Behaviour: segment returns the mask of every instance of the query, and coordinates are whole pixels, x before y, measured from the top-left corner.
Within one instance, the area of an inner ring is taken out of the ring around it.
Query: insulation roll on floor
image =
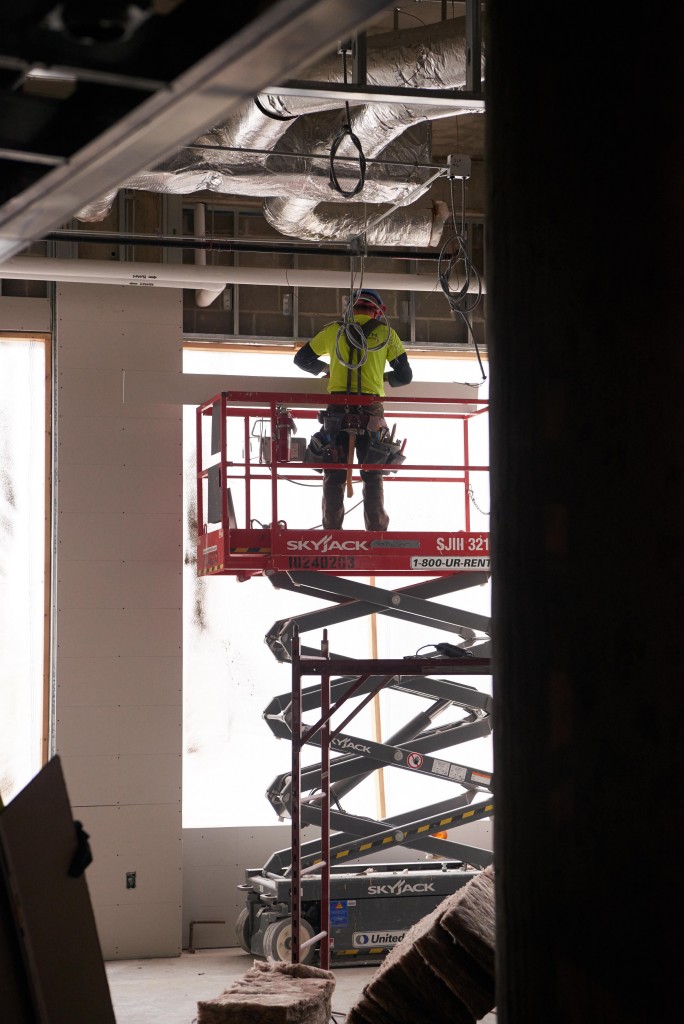
[[[331,1017],[331,1001],[336,982],[332,972],[302,964],[277,963],[255,961],[252,968],[214,1000],[198,1002],[197,1024],[327,1024]]]
[[[473,1024],[495,1008],[494,954],[495,950],[495,901],[494,868],[490,866],[478,874],[466,885],[442,901],[434,911],[411,927],[402,941],[389,953],[348,1014],[347,1024],[433,1024],[436,1019],[448,1020],[453,1024]]]

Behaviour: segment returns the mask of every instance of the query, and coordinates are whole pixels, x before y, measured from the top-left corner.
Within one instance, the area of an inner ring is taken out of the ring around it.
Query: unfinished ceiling
[[[372,204],[411,205],[430,190],[434,164],[466,149],[476,161],[482,154],[479,77],[470,92],[466,5],[427,0],[396,7],[370,0],[263,3],[251,6],[252,16],[239,13],[243,6],[160,0],[128,4],[34,1],[19,5],[0,2],[2,49],[0,56],[0,258],[8,257],[74,215],[81,221],[101,222],[120,187],[184,194],[207,190],[229,196],[263,197],[266,219],[282,234],[313,240],[346,238],[367,224]],[[411,213],[388,214],[368,231],[368,244],[429,244],[432,231],[428,204]]]
[[[246,102],[229,118],[156,167],[126,179],[123,187],[186,196],[203,190],[233,196],[262,197],[266,221],[283,235],[313,241],[364,238],[368,245],[436,245],[442,228],[431,207],[414,203],[428,192],[440,171],[432,161],[432,122],[454,117],[454,104],[431,103],[424,90],[444,91],[465,88],[468,78],[467,20],[461,17],[356,39],[304,72],[302,88],[285,93],[265,93]],[[355,93],[362,94],[368,85],[381,91],[368,102],[360,98],[342,103],[334,88],[330,95],[305,83],[348,83],[354,70],[364,80]],[[78,211],[75,217],[82,222],[102,222],[113,204],[117,189]],[[456,109],[462,116],[478,112],[482,101],[463,97]],[[414,92],[397,101],[382,96],[390,90],[406,90],[408,82]],[[382,219],[373,216],[373,207],[383,206]],[[362,59],[365,71],[357,72]]]

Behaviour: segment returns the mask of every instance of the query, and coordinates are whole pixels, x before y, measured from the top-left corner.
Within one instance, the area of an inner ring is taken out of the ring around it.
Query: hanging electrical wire
[[[366,161],[361,142],[351,129],[351,119],[349,103],[345,101],[346,121],[335,137],[331,145],[329,175],[330,187],[346,198],[350,198],[358,194],[364,188],[366,177]],[[352,190],[344,190],[338,180],[335,169],[335,160],[339,146],[347,135],[358,152],[359,166],[359,178]],[[347,85],[347,72],[346,53],[342,51],[343,77],[344,84]]]
[[[350,507],[344,509],[344,518],[351,512],[363,504],[363,498]],[[322,527],[322,522],[317,523],[307,528],[309,530],[313,530],[318,529]]]
[[[364,258],[360,255],[358,272],[354,269],[355,257],[350,258],[350,295],[337,332],[335,346],[336,356],[341,365],[350,370],[360,370],[367,361],[369,352],[381,351],[389,341],[391,330],[389,322],[382,306],[368,292],[364,296],[364,302],[375,309],[375,315],[365,324],[359,324],[354,317],[354,307],[356,298],[363,288],[363,276]],[[369,344],[369,336],[380,325],[385,327],[384,333],[375,344]],[[342,338],[346,339],[348,347],[344,352],[341,343]]]
[[[490,512],[486,511],[479,505],[474,493],[472,485],[468,485],[467,491],[469,498],[472,504],[476,509],[480,513],[485,516],[490,516]]]
[[[460,224],[456,223],[456,207],[454,193],[454,176],[450,180],[452,220],[454,227],[452,234],[447,237],[441,248],[438,264],[438,278],[440,286],[446,297],[454,319],[462,319],[474,347],[483,381],[486,377],[476,338],[473,331],[470,316],[482,300],[482,285],[480,275],[468,252],[465,221],[465,178],[461,178]],[[457,289],[452,287],[452,277],[459,282]]]
[[[297,114],[287,115],[278,113],[265,107],[261,102],[258,96],[256,96],[253,101],[258,110],[264,115],[270,119],[283,122],[295,120],[300,116]]]

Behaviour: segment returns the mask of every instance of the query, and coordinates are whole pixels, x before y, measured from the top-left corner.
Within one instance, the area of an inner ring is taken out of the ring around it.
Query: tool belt
[[[402,443],[394,441],[383,416],[364,411],[363,407],[339,409],[334,406],[318,412],[318,420],[323,429],[313,435],[305,451],[303,461],[316,467],[316,463],[347,463],[348,439],[345,435],[354,434],[368,434],[368,444],[362,463],[369,465],[393,465],[397,467],[406,460],[402,452]],[[388,469],[384,472],[396,472],[396,468],[392,470]]]
[[[369,430],[378,430],[381,425],[386,425],[383,417],[372,415],[358,407],[354,409],[346,409],[338,411],[339,407],[333,407],[318,412],[318,421],[322,426],[324,434],[332,440],[342,431],[349,433],[361,434]]]

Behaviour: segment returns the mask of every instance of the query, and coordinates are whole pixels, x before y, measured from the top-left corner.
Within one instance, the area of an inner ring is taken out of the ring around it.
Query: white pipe
[[[288,288],[297,287],[350,289],[352,283],[349,272],[314,269],[260,268],[219,266],[199,267],[193,265],[102,261],[98,260],[56,259],[41,257],[15,257],[0,264],[0,279],[39,280],[88,284],[122,285],[149,288],[154,287],[214,291],[218,294],[228,284],[270,285]],[[432,273],[419,275],[365,271],[362,286],[380,290],[426,292],[440,293],[441,289],[435,269]],[[484,282],[472,282],[468,291],[485,290]],[[359,286],[358,276],[352,284]]]
[[[193,221],[195,237],[204,238],[206,233],[205,204],[200,202],[194,205]],[[195,292],[195,300],[197,305],[201,307],[208,307],[223,292],[224,286],[219,289],[197,289]],[[206,250],[198,248],[195,252],[195,266],[206,267]]]

